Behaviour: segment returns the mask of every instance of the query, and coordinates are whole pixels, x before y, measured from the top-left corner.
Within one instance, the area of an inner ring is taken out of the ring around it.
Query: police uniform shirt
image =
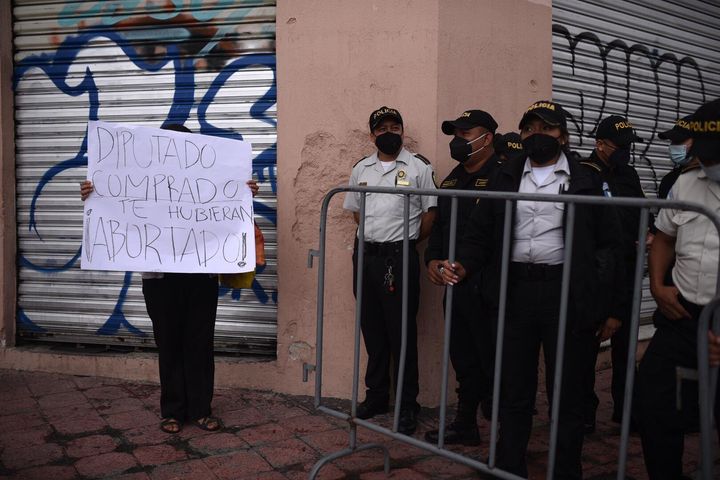
[[[699,213],[671,208],[660,209],[655,226],[664,233],[676,238],[675,251],[676,256],[672,276],[675,285],[686,300],[699,305],[706,305],[715,295],[717,279],[718,251],[720,244],[717,231],[713,223],[705,216]],[[716,213],[720,213],[720,185],[708,179],[703,170],[699,169],[680,175],[670,192],[667,199],[697,203],[705,206]]]
[[[544,264],[554,265],[563,263],[564,251],[563,224],[564,204],[551,202],[518,201],[514,224],[515,232],[511,258],[513,262]],[[519,188],[520,193],[560,194],[565,189],[569,181],[569,166],[566,155],[562,152],[557,162],[549,167],[553,167],[551,172],[544,179],[539,180],[534,173],[529,159],[526,160]]]
[[[387,187],[435,189],[432,166],[427,160],[403,148],[395,161],[395,166],[386,172],[376,153],[359,161],[353,168],[349,182],[349,186]],[[396,194],[367,193],[365,211],[365,241],[382,243],[402,241],[403,235],[404,195]],[[418,239],[422,213],[437,206],[437,196],[428,196],[410,195],[409,224],[410,239]],[[359,192],[347,192],[342,208],[359,213],[361,196]]]

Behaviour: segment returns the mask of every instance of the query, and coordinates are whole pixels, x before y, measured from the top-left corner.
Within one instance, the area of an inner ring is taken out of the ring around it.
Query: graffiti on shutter
[[[14,83],[16,110],[19,272],[19,335],[66,341],[152,345],[149,324],[139,288],[139,274],[103,272],[81,272],[78,267],[82,221],[78,187],[87,166],[85,124],[92,119],[148,125],[185,124],[197,133],[249,140],[254,146],[253,173],[262,187],[254,206],[256,221],[265,233],[268,265],[259,271],[250,291],[221,289],[216,339],[218,349],[274,354],[276,327],[276,97],[274,40],[275,1],[259,0],[202,2],[197,0],[141,0],[47,3],[19,0],[14,3],[15,59]]]

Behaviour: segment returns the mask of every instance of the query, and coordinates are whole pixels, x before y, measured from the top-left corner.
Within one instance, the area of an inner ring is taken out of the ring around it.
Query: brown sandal
[[[163,432],[171,434],[175,434],[180,432],[182,428],[181,423],[177,419],[171,418],[164,418],[160,424],[160,428]]]
[[[211,416],[206,416],[208,417],[203,417],[196,420],[195,423],[198,427],[204,430],[212,432],[221,429],[222,425],[219,419],[215,417]]]

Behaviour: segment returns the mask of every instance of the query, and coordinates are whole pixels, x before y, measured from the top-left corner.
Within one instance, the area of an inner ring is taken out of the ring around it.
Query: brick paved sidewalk
[[[305,479],[313,465],[322,455],[347,447],[347,425],[313,411],[310,399],[239,389],[218,389],[212,406],[225,425],[222,431],[211,434],[189,424],[177,435],[164,434],[159,428],[159,386],[114,379],[0,370],[0,478],[51,480],[106,478],[129,480],[154,479],[253,479],[264,480]],[[473,470],[428,454],[422,450],[387,440],[360,428],[359,440],[385,442],[391,449],[393,479],[456,479],[479,478]],[[619,427],[609,421],[608,370],[598,373],[598,384],[601,401],[597,433],[587,438],[584,453],[585,479],[614,478]],[[369,451],[339,460],[323,469],[319,479],[387,479],[382,470],[382,457],[377,451]],[[544,478],[548,434],[545,396],[541,393],[538,398],[539,413],[530,446],[531,478]],[[645,478],[639,438],[631,439],[628,478]],[[697,440],[694,436],[686,442],[686,473],[696,468]],[[423,410],[417,438],[437,423],[436,411]],[[488,455],[486,442],[479,448],[458,448],[460,452],[480,459]],[[487,438],[490,430],[484,421],[480,427]],[[388,425],[390,418],[384,415],[378,422]]]

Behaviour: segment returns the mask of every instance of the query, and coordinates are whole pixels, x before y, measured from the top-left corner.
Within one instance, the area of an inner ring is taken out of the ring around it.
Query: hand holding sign
[[[231,273],[251,271],[255,268],[252,193],[246,184],[251,178],[251,145],[246,142],[144,127],[112,124],[104,122],[90,122],[88,126],[88,176],[94,190],[85,203],[82,265],[84,269],[183,272]]]

